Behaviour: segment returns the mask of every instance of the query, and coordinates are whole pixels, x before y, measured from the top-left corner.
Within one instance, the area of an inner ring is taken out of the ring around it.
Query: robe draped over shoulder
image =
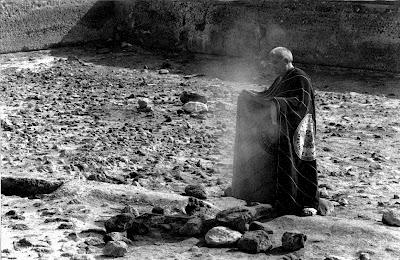
[[[281,214],[297,214],[305,207],[318,208],[318,192],[317,173],[315,155],[315,132],[316,134],[314,93],[309,76],[298,68],[293,68],[282,77],[277,78],[269,89],[261,92],[251,92],[245,91],[241,93],[238,99],[238,105],[236,131],[233,181],[232,190],[234,196],[242,199],[274,204]]]

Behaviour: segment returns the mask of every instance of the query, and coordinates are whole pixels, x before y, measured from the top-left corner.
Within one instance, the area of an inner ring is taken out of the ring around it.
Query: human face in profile
[[[272,70],[277,76],[282,75],[287,72],[287,64],[286,59],[283,58],[272,54],[269,55],[268,63],[270,66],[270,67]]]

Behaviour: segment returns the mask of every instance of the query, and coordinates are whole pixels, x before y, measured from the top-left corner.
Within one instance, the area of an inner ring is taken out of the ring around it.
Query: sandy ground
[[[181,196],[187,184],[202,183],[206,188],[210,202],[220,208],[244,203],[238,200],[220,197],[231,182],[236,103],[237,94],[243,89],[261,89],[272,82],[271,75],[259,76],[252,64],[240,59],[205,56],[153,53],[137,48],[122,52],[97,54],[92,50],[71,48],[46,51],[0,55],[0,117],[11,122],[13,130],[1,132],[1,176],[19,176],[71,182],[65,193],[27,198],[2,195],[2,230],[1,235],[2,259],[70,259],[73,254],[87,254],[101,258],[101,247],[82,245],[86,235],[78,232],[92,228],[103,228],[103,222],[127,204],[136,206],[143,213],[155,205],[161,205],[171,212],[180,207],[185,198]],[[316,92],[318,141],[317,146],[320,188],[324,190],[325,196],[335,204],[334,216],[309,218],[283,217],[270,223],[277,231],[276,239],[278,244],[281,232],[290,229],[306,233],[310,238],[306,248],[292,254],[293,259],[322,259],[329,255],[341,256],[345,259],[357,259],[361,252],[368,252],[373,259],[400,259],[400,228],[384,226],[381,221],[383,211],[389,209],[400,210],[400,78],[382,73],[339,69],[318,68],[300,64],[311,75]],[[201,246],[196,238],[169,241],[157,234],[135,242],[125,259],[281,259],[282,254],[269,254],[249,255],[229,249],[212,249]],[[178,96],[185,90],[197,92],[208,97],[210,112],[199,116],[178,113],[182,107]],[[153,113],[140,113],[136,111],[138,97],[150,97],[154,109]],[[73,223],[73,231],[81,235],[77,242],[69,239],[72,230],[57,229],[61,220],[53,220],[57,217],[64,218]],[[25,237],[33,243],[33,247],[14,250],[13,242]],[[13,209],[22,215],[23,219],[11,219],[4,214]],[[159,74],[161,67],[171,71],[167,74]]]

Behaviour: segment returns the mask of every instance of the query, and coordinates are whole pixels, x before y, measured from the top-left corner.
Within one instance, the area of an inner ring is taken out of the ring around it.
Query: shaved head
[[[293,62],[293,56],[290,50],[284,47],[277,47],[273,49],[272,49],[269,54],[272,56],[277,57],[275,58],[283,59],[287,61],[287,63],[289,63]]]

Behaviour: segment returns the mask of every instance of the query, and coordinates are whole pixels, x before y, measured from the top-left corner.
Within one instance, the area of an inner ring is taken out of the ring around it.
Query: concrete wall
[[[61,45],[97,40],[107,39],[111,37],[114,29],[114,20],[113,11],[114,3],[110,1],[86,0],[0,0],[0,53],[41,49]]]
[[[182,0],[117,0],[115,4],[116,16],[123,29],[123,36],[126,40],[152,47],[173,49],[180,48],[195,52],[225,55],[257,57],[263,51],[268,50],[275,46],[286,46],[293,51],[297,61],[307,63],[400,72],[400,10],[399,1],[371,1],[295,0],[254,0],[234,1],[200,0],[196,1]]]

